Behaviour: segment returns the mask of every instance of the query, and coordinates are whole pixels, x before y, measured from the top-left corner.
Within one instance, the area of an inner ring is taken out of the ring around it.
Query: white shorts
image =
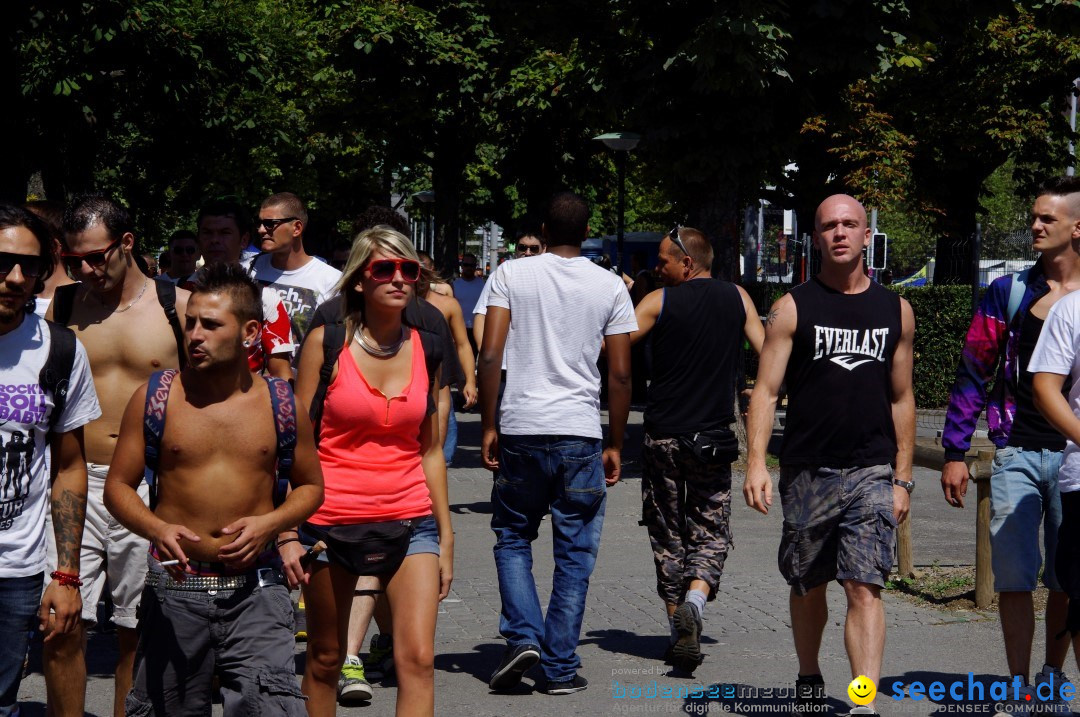
[[[80,576],[83,581],[81,591],[83,620],[91,624],[97,623],[97,608],[107,582],[113,605],[112,621],[116,626],[135,629],[137,625],[136,612],[145,583],[149,542],[120,525],[104,507],[103,494],[108,465],[87,463],[88,491],[86,516],[80,559]],[[50,513],[47,512],[46,526],[48,570],[46,574],[46,587],[50,581],[48,574],[56,569],[56,548]],[[144,482],[139,485],[138,492],[144,503],[148,503],[149,488]]]

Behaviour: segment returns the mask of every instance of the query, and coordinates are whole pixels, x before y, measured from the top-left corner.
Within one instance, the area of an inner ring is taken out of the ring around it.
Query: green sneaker
[[[371,639],[368,653],[363,663],[368,676],[371,680],[380,681],[393,673],[393,644],[391,635],[376,634]]]
[[[342,667],[338,685],[338,703],[345,705],[370,701],[373,695],[373,691],[365,676],[365,670],[363,665],[357,657],[349,656]]]

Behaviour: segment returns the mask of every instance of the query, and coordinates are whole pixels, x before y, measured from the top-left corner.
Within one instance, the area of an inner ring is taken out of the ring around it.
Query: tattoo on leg
[[[60,496],[52,500],[52,514],[57,552],[57,559],[58,565],[77,565],[79,561],[81,542],[85,519],[86,503],[86,494],[80,494],[70,490],[64,490]]]

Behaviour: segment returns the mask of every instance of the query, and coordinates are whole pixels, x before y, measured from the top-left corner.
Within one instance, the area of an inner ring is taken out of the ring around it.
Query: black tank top
[[[734,391],[742,348],[743,328],[747,319],[741,296],[735,284],[713,279],[694,279],[664,290],[662,310],[652,333],[653,373],[644,420],[645,428],[651,435],[682,434],[727,428],[733,421]]]
[[[895,463],[897,447],[891,409],[891,371],[893,355],[901,334],[900,296],[873,282],[867,290],[858,294],[846,294],[832,290],[815,278],[790,292],[797,310],[797,324],[786,375],[789,401],[780,461],[788,465],[809,465],[844,468]]]
[[[1050,425],[1034,405],[1033,386],[1033,374],[1029,373],[1027,368],[1045,321],[1030,313],[1030,306],[1021,319],[1018,346],[1018,362],[1019,373],[1015,395],[1015,413],[1007,445],[1032,450],[1043,450],[1064,451],[1066,441],[1059,432]],[[1063,392],[1067,397],[1071,387],[1071,378],[1067,377]]]

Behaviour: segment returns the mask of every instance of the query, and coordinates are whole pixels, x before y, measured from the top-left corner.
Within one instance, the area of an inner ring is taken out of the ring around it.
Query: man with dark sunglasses
[[[158,277],[161,280],[176,284],[186,280],[195,272],[200,253],[195,233],[189,230],[176,230],[168,239],[168,250],[169,264]]]
[[[52,237],[42,222],[27,210],[0,203],[0,413],[0,453],[3,457],[5,479],[0,485],[0,606],[0,715],[18,714],[17,700],[29,632],[39,626],[46,635],[46,651],[68,636],[80,634],[80,551],[87,497],[87,480],[82,428],[101,414],[83,346],[67,330],[50,325],[29,310],[52,268]],[[65,399],[59,399],[55,391],[43,390],[40,374],[47,363],[54,365],[53,342],[65,336],[71,340],[69,357],[73,360]],[[58,685],[54,677],[47,683],[49,708],[56,715],[72,714],[55,700]],[[46,586],[45,574],[51,570],[52,579]]]
[[[342,272],[309,255],[304,247],[304,235],[308,222],[307,210],[298,196],[287,191],[269,196],[262,204],[256,224],[257,239],[261,254],[247,265],[255,279],[262,285],[274,289],[284,304],[290,318],[297,347],[302,342],[318,305],[334,295],[336,286]]]
[[[680,670],[692,673],[702,661],[700,642],[706,601],[714,599],[731,541],[731,464],[739,449],[731,426],[735,419],[735,385],[741,365],[743,337],[760,353],[765,332],[749,295],[738,285],[711,278],[713,249],[703,232],[689,227],[676,227],[660,242],[657,269],[666,286],[645,296],[635,310],[639,329],[631,334],[632,344],[652,335],[653,375],[644,416],[643,477],[642,481],[643,521],[649,534],[657,577],[657,590],[664,603],[671,636],[665,659]]]
[[[116,671],[114,714],[123,714],[125,696],[130,686],[136,644],[136,612],[146,574],[147,541],[116,524],[103,505],[104,484],[127,398],[157,369],[180,367],[182,356],[172,318],[184,312],[189,292],[149,279],[139,269],[135,260],[137,249],[130,213],[116,202],[99,194],[76,197],[65,212],[62,224],[65,246],[60,257],[66,269],[82,283],[57,288],[47,317],[71,328],[85,346],[102,409],[102,418],[86,427],[85,442],[89,488],[85,531],[82,549],[83,621],[87,627],[96,623],[98,602],[107,583],[112,601],[119,653]],[[42,655],[50,696],[62,714],[81,714],[85,698],[86,676],[83,629],[52,642]],[[160,291],[173,292],[172,306]]]
[[[460,266],[461,272],[459,277],[455,279],[452,285],[454,297],[460,304],[467,328],[469,332],[469,338],[475,356],[477,350],[476,341],[472,334],[475,308],[486,282],[478,272],[479,263],[477,257],[470,253],[465,253],[462,257]]]

